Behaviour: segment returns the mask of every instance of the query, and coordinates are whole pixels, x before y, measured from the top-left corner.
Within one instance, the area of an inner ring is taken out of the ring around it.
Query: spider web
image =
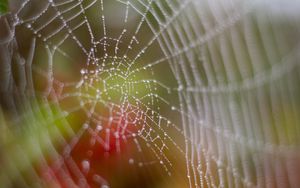
[[[171,0],[162,1],[152,0],[42,0],[28,0],[16,3],[13,13],[7,18],[8,36],[0,42],[8,47],[1,57],[4,63],[1,68],[1,89],[4,100],[1,105],[10,111],[12,122],[19,132],[41,134],[40,138],[28,141],[36,147],[35,155],[26,152],[26,148],[15,147],[7,153],[22,154],[25,163],[16,156],[14,160],[8,154],[6,161],[18,161],[5,163],[8,173],[0,175],[6,180],[4,185],[11,186],[17,177],[23,187],[30,187],[30,179],[38,180],[37,187],[48,181],[71,186],[88,187],[92,181],[96,186],[108,187],[113,182],[106,181],[105,172],[92,171],[96,147],[108,159],[115,153],[128,157],[128,163],[142,167],[157,165],[170,177],[174,173],[177,157],[172,153],[177,153],[185,158],[187,179],[190,187],[292,187],[299,184],[299,123],[298,48],[299,24],[294,13],[280,8],[278,1],[272,6],[266,2],[223,1]],[[49,170],[42,176],[30,161],[37,156],[41,158],[39,166]],[[29,170],[31,175],[25,175],[20,168]],[[291,7],[298,7],[297,3],[290,3]],[[129,150],[131,144],[135,151]]]

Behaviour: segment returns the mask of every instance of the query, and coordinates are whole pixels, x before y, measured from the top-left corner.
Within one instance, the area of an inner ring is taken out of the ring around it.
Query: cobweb
[[[222,1],[210,0],[26,0],[12,3],[12,13],[1,17],[5,35],[1,39],[1,102],[6,124],[3,129],[9,141],[4,141],[3,145],[9,147],[2,158],[5,172],[1,172],[1,182],[4,187],[38,187],[50,184],[71,187],[112,187],[113,182],[108,181],[105,172],[92,167],[101,165],[95,158],[100,160],[99,154],[111,159],[115,153],[127,159],[129,164],[144,168],[157,165],[164,174],[171,177],[179,170],[175,166],[179,158],[185,157],[186,172],[179,172],[188,182],[189,187],[296,187],[300,184],[299,171],[299,114],[300,110],[299,91],[299,25],[297,18],[298,2],[290,3],[232,0]],[[38,135],[20,143],[17,137],[29,134]],[[34,158],[38,158],[38,164],[33,164]],[[38,168],[43,168],[42,174]]]

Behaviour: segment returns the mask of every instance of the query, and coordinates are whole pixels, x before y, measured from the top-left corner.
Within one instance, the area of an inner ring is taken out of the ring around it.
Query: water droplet
[[[129,164],[134,164],[134,159],[130,158],[129,160]]]
[[[80,72],[82,74],[86,73],[85,72],[85,69],[81,69]]]
[[[83,126],[84,129],[86,129],[90,126],[89,125],[85,123]]]
[[[179,91],[183,90],[183,86],[181,85],[179,85],[178,90]]]
[[[90,162],[88,160],[84,160],[81,162],[82,168],[84,173],[87,173],[90,169]]]
[[[103,129],[104,128],[100,125],[97,125],[96,129],[99,131]]]

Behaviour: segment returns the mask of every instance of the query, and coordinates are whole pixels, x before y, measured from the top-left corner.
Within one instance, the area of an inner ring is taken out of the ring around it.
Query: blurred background
[[[0,130],[0,187],[99,187],[103,188],[152,187],[172,188],[199,187],[298,187],[300,180],[299,146],[300,142],[299,53],[299,17],[300,3],[296,1],[282,2],[278,0],[252,1],[232,0],[24,0],[1,1],[0,2]]]

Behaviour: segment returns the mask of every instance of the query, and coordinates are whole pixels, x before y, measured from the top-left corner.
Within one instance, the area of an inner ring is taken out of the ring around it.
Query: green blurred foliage
[[[8,0],[0,0],[0,15],[1,15],[7,12],[8,10]]]

